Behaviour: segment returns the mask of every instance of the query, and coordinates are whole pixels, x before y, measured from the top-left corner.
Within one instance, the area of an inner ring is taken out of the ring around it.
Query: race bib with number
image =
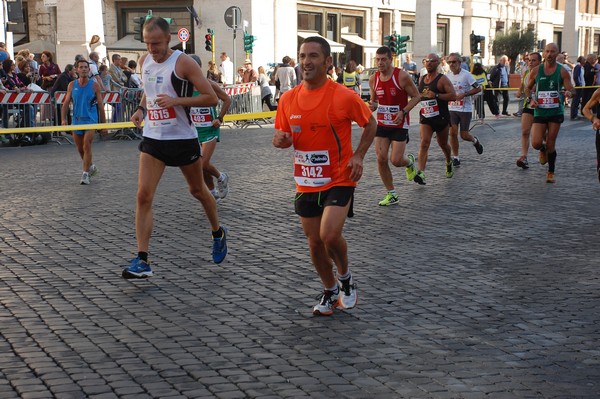
[[[190,110],[190,114],[191,120],[194,126],[200,128],[208,127],[212,127],[213,119],[211,113],[211,109],[207,107],[192,107]]]
[[[400,110],[400,105],[379,105],[377,109],[377,121],[381,124],[385,125],[389,125],[396,126],[393,122]]]
[[[537,100],[539,108],[544,109],[558,108],[560,105],[560,97],[558,91],[539,91]]]
[[[294,153],[294,179],[299,186],[314,187],[324,186],[332,181],[331,172],[331,168],[329,154],[328,150],[312,151],[308,152],[296,150]]]
[[[438,99],[430,99],[426,100],[422,100],[421,103],[421,114],[426,118],[431,118],[440,115],[439,106],[437,100]]]
[[[464,100],[461,99],[461,100],[452,101],[448,102],[448,106],[449,110],[454,111],[462,111],[464,107]]]
[[[157,127],[176,126],[177,124],[175,108],[161,108],[153,101],[148,100],[147,103],[147,111],[148,123],[150,127]]]

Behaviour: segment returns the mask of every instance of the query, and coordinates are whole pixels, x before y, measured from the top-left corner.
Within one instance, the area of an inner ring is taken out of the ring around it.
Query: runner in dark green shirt
[[[540,164],[548,164],[546,183],[554,183],[555,164],[557,155],[555,146],[560,126],[564,120],[564,95],[571,97],[575,91],[572,85],[570,75],[561,65],[556,62],[556,57],[559,53],[558,45],[551,43],[544,48],[544,62],[530,71],[525,93],[529,99],[530,107],[534,109],[534,117],[532,129],[532,147],[540,152]],[[535,84],[536,90],[532,91]]]

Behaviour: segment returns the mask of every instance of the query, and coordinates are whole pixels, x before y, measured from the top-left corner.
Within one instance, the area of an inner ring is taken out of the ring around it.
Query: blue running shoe
[[[153,273],[148,263],[144,261],[138,257],[132,260],[130,266],[124,269],[122,273],[122,277],[126,279],[138,279],[150,277],[154,274]]]
[[[216,264],[220,264],[223,261],[227,254],[227,227],[221,226],[223,233],[222,237],[218,238],[213,238],[213,245],[212,254],[213,260]]]

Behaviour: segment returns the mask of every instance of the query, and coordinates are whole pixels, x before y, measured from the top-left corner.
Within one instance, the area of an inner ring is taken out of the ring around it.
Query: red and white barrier
[[[223,89],[228,96],[237,95],[245,93],[251,90],[253,86],[257,85],[254,83],[243,83],[245,84],[240,84],[236,85],[223,87]]]
[[[121,97],[119,92],[103,92],[102,95],[103,101],[105,104],[110,103],[120,103],[121,101]],[[63,104],[66,96],[66,92],[55,92],[55,103],[58,104]]]
[[[8,104],[12,105],[19,104],[50,104],[50,94],[46,92],[23,92],[19,93],[15,92],[9,92],[5,94],[0,94],[0,104]]]

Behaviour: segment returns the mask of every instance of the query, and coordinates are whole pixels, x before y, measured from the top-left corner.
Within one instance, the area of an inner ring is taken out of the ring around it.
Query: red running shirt
[[[378,126],[393,128],[402,128],[407,129],[410,125],[410,117],[407,113],[404,120],[399,124],[394,124],[393,121],[396,117],[397,113],[407,105],[408,101],[408,96],[405,90],[400,86],[399,79],[400,68],[394,68],[391,78],[386,81],[380,80],[380,70],[375,73],[374,89],[379,105],[377,111],[377,120]]]

